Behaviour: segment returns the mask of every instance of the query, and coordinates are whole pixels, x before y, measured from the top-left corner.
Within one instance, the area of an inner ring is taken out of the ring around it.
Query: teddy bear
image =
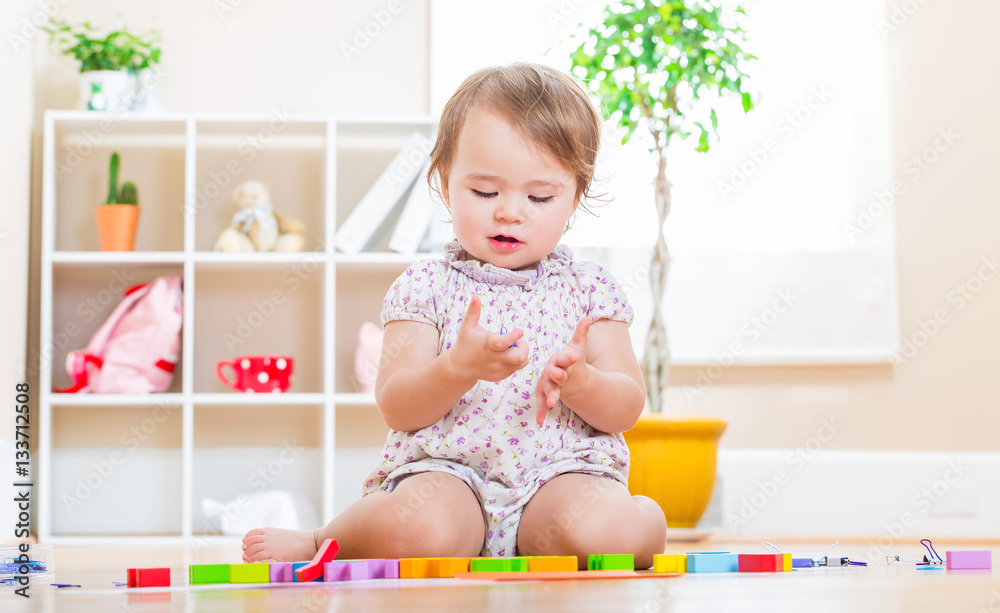
[[[231,225],[220,234],[215,243],[213,250],[227,252],[271,251],[282,252],[297,252],[302,250],[305,244],[304,225],[301,221],[275,212],[272,205],[268,188],[261,181],[250,180],[234,189],[233,198],[239,209],[233,217]]]

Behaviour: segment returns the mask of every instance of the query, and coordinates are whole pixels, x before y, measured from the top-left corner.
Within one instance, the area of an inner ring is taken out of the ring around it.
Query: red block
[[[319,577],[323,576],[325,564],[333,560],[339,551],[339,546],[335,539],[326,539],[311,562],[295,570],[295,574],[300,582],[307,582],[312,581]]]
[[[738,568],[739,572],[776,572],[783,571],[784,563],[783,554],[739,554],[738,559]]]
[[[170,580],[170,568],[162,568],[136,569],[127,569],[127,586],[131,588],[134,587],[168,587],[171,585]]]
[[[757,572],[761,571],[761,559],[763,556],[756,554],[739,554],[738,559],[738,572]]]

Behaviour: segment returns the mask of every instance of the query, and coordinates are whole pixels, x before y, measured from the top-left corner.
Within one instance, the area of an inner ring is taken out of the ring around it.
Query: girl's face
[[[577,208],[576,179],[557,160],[525,140],[509,122],[489,111],[476,109],[467,117],[459,136],[447,183],[443,192],[451,213],[456,238],[469,255],[478,260],[512,270],[532,268],[556,247],[570,218]]]

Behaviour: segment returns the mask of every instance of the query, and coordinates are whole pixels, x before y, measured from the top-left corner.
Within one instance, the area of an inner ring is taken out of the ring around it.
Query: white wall
[[[33,3],[26,0],[13,0],[0,7],[0,33],[4,34],[0,46],[0,81],[3,85],[4,95],[0,105],[0,200],[0,262],[0,292],[4,297],[0,302],[0,338],[4,346],[0,354],[0,389],[5,396],[0,418],[0,462],[7,467],[13,466],[14,412],[12,400],[15,395],[15,385],[24,380],[23,370],[28,304],[28,259],[30,238],[31,156],[32,117],[34,112],[31,44],[18,45],[7,33],[19,36],[23,27],[30,36],[31,25],[25,26],[22,17],[31,15]],[[16,518],[10,479],[3,479],[0,484],[0,525],[13,526]],[[9,540],[13,535],[9,532],[0,537],[0,543]],[[37,433],[37,422],[33,427],[33,433]],[[30,396],[38,398],[33,389]]]
[[[863,460],[867,451],[898,452],[903,466],[909,451],[996,452],[1000,413],[993,409],[1000,392],[996,371],[1000,358],[1000,276],[976,281],[986,259],[997,255],[996,230],[1000,221],[993,180],[1000,121],[993,108],[1000,91],[1000,73],[983,68],[1000,64],[1000,48],[992,41],[1000,23],[1000,4],[963,0],[950,3],[922,3],[913,15],[899,14],[885,31],[889,47],[889,81],[892,172],[902,176],[906,163],[932,149],[939,130],[951,128],[961,135],[895,203],[901,328],[904,340],[918,340],[938,311],[947,317],[909,361],[896,367],[724,368],[692,402],[688,391],[710,373],[699,367],[677,367],[673,372],[667,403],[677,412],[718,415],[730,422],[721,443],[725,450],[793,450],[811,440],[823,418],[834,418],[845,426],[821,451],[855,453]],[[176,3],[76,0],[60,9],[60,18],[114,25],[119,12],[135,30],[155,24],[165,32],[163,99],[170,110],[267,111],[285,105],[299,112],[419,113],[427,111],[427,2],[409,2],[358,55],[346,58],[342,50],[388,1],[332,2],[289,0],[276,12],[273,4],[245,2],[220,17],[208,2],[185,0]],[[35,95],[4,96],[0,123],[5,191],[3,231],[4,289],[13,288],[0,312],[6,348],[23,346],[24,294],[17,295],[24,282],[28,191],[26,145],[14,146],[33,126],[35,169],[41,148],[37,121],[44,108],[74,108],[76,93],[74,70],[36,37],[33,64],[23,55],[1,63],[6,93],[8,83],[35,84]],[[831,500],[853,495],[853,472],[827,474]],[[31,268],[29,346],[37,346],[37,266]],[[21,1],[5,4],[3,23],[17,22],[36,5]],[[3,378],[24,361],[20,349],[4,349]],[[884,517],[897,516],[913,505],[903,496],[893,508],[879,507]],[[963,285],[976,291],[960,306],[949,298]],[[754,486],[749,480],[734,490],[738,498]],[[997,498],[992,491],[981,494],[984,506]],[[960,15],[961,27],[943,29]],[[37,245],[37,216],[31,240]],[[984,517],[996,510],[983,507]]]

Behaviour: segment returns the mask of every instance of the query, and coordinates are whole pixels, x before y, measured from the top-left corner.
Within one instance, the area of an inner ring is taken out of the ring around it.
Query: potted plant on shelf
[[[82,108],[97,111],[129,109],[136,95],[137,75],[142,71],[156,67],[160,61],[159,30],[153,30],[141,35],[133,34],[125,28],[101,36],[88,21],[74,26],[62,20],[52,20],[51,25],[44,28],[63,53],[80,61],[80,92]]]
[[[672,140],[696,137],[696,151],[707,152],[717,127],[716,105],[727,96],[739,96],[745,113],[753,107],[748,80],[741,68],[755,57],[744,51],[745,33],[738,25],[725,24],[720,9],[700,0],[622,0],[606,7],[603,23],[591,29],[585,41],[571,55],[572,71],[605,101],[606,110],[621,129],[623,145],[644,124],[653,140],[650,150],[656,163],[654,200],[658,216],[657,239],[649,265],[653,300],[653,313],[642,362],[647,391],[647,409],[635,427],[625,434],[632,456],[628,486],[633,494],[645,494],[660,503],[671,527],[694,527],[708,505],[715,479],[717,442],[727,424],[720,419],[671,417],[662,414],[670,355],[664,320],[663,303],[670,259],[663,228],[671,207],[670,183],[667,177],[667,152]],[[707,111],[707,121],[695,121],[695,113]]]
[[[131,182],[124,182],[119,192],[118,188],[119,153],[113,152],[110,159],[108,194],[106,201],[95,209],[101,251],[133,251],[134,242],[139,214],[137,187]]]

